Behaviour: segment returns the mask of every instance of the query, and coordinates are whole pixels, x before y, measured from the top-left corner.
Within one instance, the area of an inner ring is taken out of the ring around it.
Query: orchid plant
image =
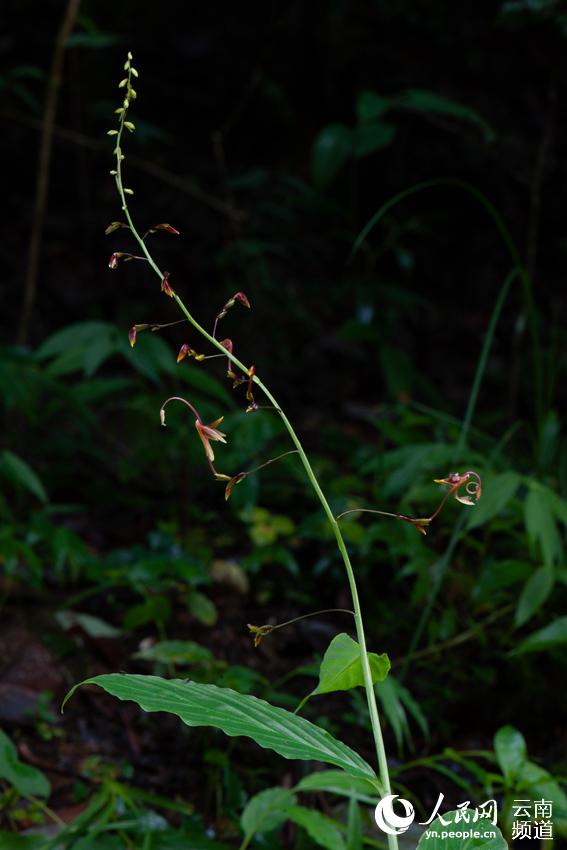
[[[340,526],[342,517],[355,511],[372,513],[401,520],[423,535],[451,496],[466,505],[474,505],[482,496],[481,478],[476,472],[452,473],[435,481],[446,489],[436,510],[429,517],[417,517],[363,507],[335,515],[313,469],[299,437],[283,409],[257,373],[255,365],[245,365],[236,355],[233,340],[217,338],[218,325],[230,310],[238,306],[250,308],[250,301],[244,292],[236,292],[216,314],[210,333],[197,321],[172,282],[170,273],[161,269],[148,246],[150,236],[160,232],[179,237],[179,231],[167,222],[154,225],[141,232],[135,223],[129,205],[133,190],[126,185],[124,173],[124,136],[136,130],[129,113],[137,95],[134,84],[138,74],[132,63],[132,54],[128,53],[124,67],[125,75],[119,85],[124,100],[116,110],[118,126],[108,132],[114,139],[115,166],[111,171],[120,200],[123,220],[112,222],[106,230],[107,234],[124,229],[138,246],[138,253],[120,250],[112,253],[108,265],[114,271],[124,262],[143,262],[148,264],[157,276],[162,292],[176,303],[183,316],[181,320],[200,335],[207,353],[200,353],[187,342],[182,345],[177,358],[178,363],[192,359],[200,363],[221,355],[227,360],[227,378],[234,388],[245,387],[245,409],[250,415],[268,407],[279,416],[294,448],[247,471],[218,471],[213,444],[225,444],[229,436],[221,430],[222,416],[207,425],[190,399],[177,396],[167,397],[160,410],[161,425],[166,425],[166,409],[173,401],[185,405],[192,415],[208,466],[214,479],[225,484],[225,498],[229,499],[234,487],[250,475],[291,454],[297,455],[304,469],[308,482],[326,517],[342,559],[351,595],[356,641],[344,633],[333,640],[323,660],[320,687],[330,663],[350,659],[350,676],[338,677],[330,690],[345,690],[357,686],[364,686],[377,763],[377,770],[327,731],[297,714],[225,688],[184,681],[167,680],[152,676],[113,674],[98,676],[86,681],[101,687],[118,698],[134,700],[146,711],[168,711],[178,715],[188,726],[212,725],[231,735],[244,735],[288,758],[322,762],[342,770],[346,780],[365,782],[368,791],[377,798],[391,795],[391,785],[374,684],[387,675],[389,667],[387,656],[368,652],[362,612],[355,574]],[[149,323],[135,324],[128,333],[132,348],[140,332],[159,332],[177,323]],[[264,637],[287,623],[248,627],[256,645]],[[251,841],[255,833],[254,828],[243,826],[245,834],[242,849]],[[397,849],[397,834],[391,834],[387,837],[390,850]],[[301,824],[301,817],[296,812],[296,821]]]

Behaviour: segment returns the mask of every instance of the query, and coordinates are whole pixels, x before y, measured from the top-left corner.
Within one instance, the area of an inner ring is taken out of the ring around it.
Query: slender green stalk
[[[512,282],[518,273],[518,269],[514,269],[507,276],[501,286],[492,312],[483,344],[479,357],[467,406],[453,458],[454,463],[459,461],[461,453],[465,447],[476,404],[492,346],[496,327],[500,317],[504,303]],[[411,662],[416,656],[416,651],[432,612],[449,566],[452,554],[457,544],[461,532],[464,527],[465,518],[462,514],[453,529],[446,551],[437,564],[427,601],[414,632],[403,664],[400,678],[404,679]]]
[[[459,459],[461,453],[465,447],[476,405],[481,384],[483,379],[495,332],[511,283],[518,274],[518,269],[514,269],[508,275],[500,288],[490,319],[480,355],[461,428],[457,445],[455,449],[455,460]]]
[[[540,429],[543,423],[544,412],[543,361],[539,328],[533,293],[533,283],[529,273],[522,261],[514,240],[504,220],[496,208],[486,196],[474,186],[464,181],[450,178],[435,178],[418,183],[398,193],[383,204],[370,219],[355,239],[349,260],[352,260],[359,251],[369,234],[388,211],[406,198],[423,190],[444,186],[462,189],[478,201],[483,207],[492,219],[505,245],[522,285],[531,342],[532,365],[534,384],[534,404],[537,423]]]
[[[280,405],[258,376],[254,375],[253,380],[273,406],[280,417],[298,453],[306,473],[331,527],[344,563],[353,603],[355,626],[359,645],[362,670],[378,764],[380,779],[384,795],[389,795],[391,791],[389,773],[372,676],[367,652],[362,613],[354,572],[341,531],[328,502],[321,488],[299,438]],[[154,260],[133,222],[128,206],[127,195],[123,182],[121,141],[126,123],[127,106],[125,101],[125,107],[120,114],[119,129],[116,135],[116,165],[115,182],[121,200],[122,210],[132,233],[152,268],[162,282],[164,274]],[[246,375],[249,375],[249,369],[214,337],[201,326],[189,311],[177,293],[172,289],[172,296],[190,324],[212,345],[216,348]],[[128,73],[126,86],[127,96],[131,89],[132,70],[130,54],[125,69]],[[391,850],[398,850],[397,835],[388,835],[388,845]]]

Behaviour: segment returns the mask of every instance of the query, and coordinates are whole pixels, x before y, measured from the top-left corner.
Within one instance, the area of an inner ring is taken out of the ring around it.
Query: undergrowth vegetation
[[[226,231],[212,258],[193,262],[180,204],[168,211],[130,183],[128,146],[167,138],[155,132],[129,53],[110,140],[120,212],[106,230],[110,308],[84,309],[32,345],[3,343],[0,366],[3,443],[0,455],[0,587],[5,667],[0,684],[0,850],[227,850],[407,848],[455,850],[469,846],[495,850],[551,838],[542,825],[551,823],[556,847],[567,838],[566,754],[561,739],[567,630],[566,601],[567,451],[560,418],[565,364],[553,311],[538,298],[533,265],[498,206],[468,179],[431,177],[398,187],[362,215],[353,213],[365,162],[388,155],[409,121],[456,129],[488,150],[499,132],[476,108],[427,88],[403,87],[389,94],[364,88],[354,97],[351,120],[330,117],[310,138],[308,174],[246,167],[225,182]],[[489,281],[478,300],[460,283],[436,296],[414,282],[423,244],[443,245],[436,224],[471,205],[497,257],[479,261],[463,239],[461,257]],[[460,838],[428,836],[433,813],[454,819],[465,800],[476,814],[494,800],[493,836],[468,845]],[[399,829],[386,835],[373,815],[377,802],[394,793],[414,807]],[[11,74],[3,88],[16,94],[34,74]],[[519,820],[517,801],[525,801],[530,813]]]

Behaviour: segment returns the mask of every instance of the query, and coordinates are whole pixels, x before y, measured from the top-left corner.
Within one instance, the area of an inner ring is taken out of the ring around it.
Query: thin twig
[[[26,272],[24,282],[24,294],[17,338],[18,344],[25,345],[28,339],[29,327],[36,298],[40,251],[45,220],[49,187],[50,167],[55,119],[61,84],[66,43],[75,23],[81,0],[69,0],[61,26],[57,36],[48,84],[44,113],[42,121],[33,219],[28,250]]]
[[[392,662],[392,669],[403,666],[415,660],[440,653],[446,650],[462,644],[472,639],[487,626],[511,612],[515,606],[508,605],[490,614],[481,622],[458,634],[448,639],[426,647],[422,649],[401,657]]]

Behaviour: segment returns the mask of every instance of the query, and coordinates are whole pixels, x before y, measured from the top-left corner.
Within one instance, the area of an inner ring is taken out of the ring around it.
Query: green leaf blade
[[[554,570],[551,565],[546,565],[535,570],[526,582],[522,590],[517,606],[515,614],[515,620],[518,627],[524,625],[537,611],[545,602],[553,589],[555,578]]]
[[[294,790],[306,793],[311,792],[324,792],[349,797],[375,807],[378,799],[385,794],[378,781],[353,777],[342,771],[334,770],[323,770],[309,774],[301,779]]]
[[[315,139],[312,150],[312,177],[318,188],[324,189],[331,184],[347,160],[351,157],[353,150],[353,134],[351,129],[344,124],[337,123],[328,125],[321,130]]]
[[[514,655],[518,655],[530,652],[543,651],[563,645],[567,643],[567,615],[556,619],[541,629],[529,635],[509,654]]]
[[[4,450],[0,455],[0,472],[7,478],[26,489],[44,503],[48,502],[48,496],[43,484],[38,476],[28,463],[19,456],[8,450]]]
[[[11,739],[0,729],[0,778],[11,784],[19,794],[26,796],[48,797],[51,790],[50,783],[42,772],[37,767],[23,763],[20,759],[17,750]]]
[[[329,693],[344,690],[348,690],[360,686],[364,686],[364,681],[359,644],[344,632],[334,637],[326,651],[320,669],[320,681],[312,695]],[[369,660],[373,683],[384,681],[390,669],[390,662],[387,654],[368,653]]]
[[[517,777],[526,761],[527,757],[527,749],[525,740],[522,734],[510,724],[499,729],[496,733],[494,739],[494,748],[498,763],[506,780],[510,781]]]
[[[257,833],[269,832],[281,826],[288,818],[287,812],[290,807],[296,803],[296,798],[291,790],[280,787],[276,787],[263,790],[250,799],[242,813],[240,822],[245,839],[249,839]]]
[[[292,821],[306,830],[311,839],[319,845],[327,850],[346,850],[344,841],[340,832],[330,819],[318,811],[301,806],[292,806],[288,811],[288,816]]]
[[[322,761],[340,768],[353,776],[375,779],[375,772],[358,754],[325,730],[305,719],[250,695],[244,695],[230,689],[188,681],[159,679],[159,677],[134,674],[105,674],[87,680],[81,684],[95,684],[120,700],[132,700],[147,712],[164,711],[176,715],[189,726],[211,726],[220,729],[228,735],[250,737],[260,746],[274,751],[285,758],[292,759]],[[79,684],[67,695],[64,705],[75,691]]]

